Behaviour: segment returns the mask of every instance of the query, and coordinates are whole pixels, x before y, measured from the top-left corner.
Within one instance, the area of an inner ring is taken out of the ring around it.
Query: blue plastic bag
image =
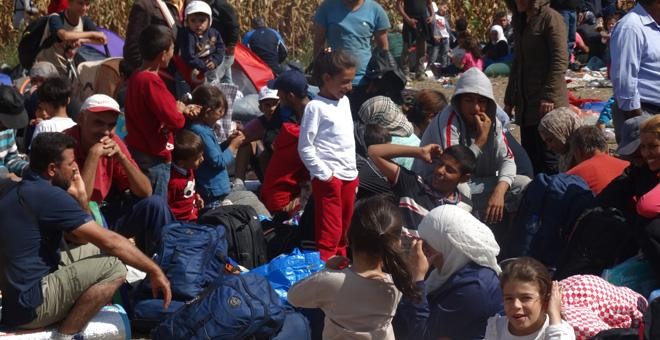
[[[302,252],[297,248],[289,255],[283,254],[275,258],[269,263],[253,269],[249,272],[257,273],[266,277],[275,291],[283,302],[288,304],[287,293],[291,286],[297,282],[306,278],[324,268],[325,264],[320,258],[319,252]]]

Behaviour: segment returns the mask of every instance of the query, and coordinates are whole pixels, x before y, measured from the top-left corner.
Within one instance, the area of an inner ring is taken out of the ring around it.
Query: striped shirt
[[[30,163],[24,159],[24,155],[19,153],[15,141],[15,131],[11,129],[8,129],[0,132],[0,169],[5,169],[9,172],[15,173],[17,175],[22,177],[24,171]],[[0,171],[4,172],[4,170],[0,170]]]

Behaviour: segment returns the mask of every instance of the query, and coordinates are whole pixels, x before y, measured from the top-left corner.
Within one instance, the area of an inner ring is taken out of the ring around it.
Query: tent
[[[253,94],[257,94],[260,88],[267,85],[267,81],[274,79],[273,73],[269,66],[264,62],[246,46],[239,43],[235,49],[235,61],[232,67],[232,81],[238,86],[240,91],[245,95]]]
[[[74,64],[78,65],[83,62],[92,61],[98,61],[109,58],[114,58],[123,57],[124,40],[116,33],[108,29],[102,28],[97,29],[106,35],[107,41],[107,45],[86,43],[79,48],[74,59]]]

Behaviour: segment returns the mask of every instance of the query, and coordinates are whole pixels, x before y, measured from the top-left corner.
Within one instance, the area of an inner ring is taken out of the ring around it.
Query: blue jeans
[[[561,10],[557,12],[559,12],[562,16],[566,25],[568,33],[567,40],[567,45],[569,56],[569,60],[575,46],[576,36],[576,32],[577,18],[576,11],[570,10]]]
[[[169,208],[166,198],[162,196],[151,196],[141,199],[137,199],[133,197],[113,202],[108,202],[108,206],[104,207],[103,211],[104,215],[111,225],[111,229],[126,237],[135,237],[137,247],[150,256],[156,251],[160,238],[160,231],[164,225],[174,222],[175,219]]]
[[[217,68],[217,76],[220,80],[220,83],[228,83],[233,84],[231,68],[234,62],[234,55],[226,55],[223,57],[223,61]]]
[[[448,54],[450,45],[449,44],[449,38],[443,38],[441,42],[437,43],[433,43],[429,51],[429,62],[427,68],[429,68],[432,63],[436,62],[440,63],[442,68],[443,68],[449,65],[449,58]]]
[[[128,148],[135,161],[139,167],[149,179],[152,186],[152,195],[160,195],[167,198],[168,184],[170,178],[171,164],[165,162],[163,158],[145,154],[133,148]]]

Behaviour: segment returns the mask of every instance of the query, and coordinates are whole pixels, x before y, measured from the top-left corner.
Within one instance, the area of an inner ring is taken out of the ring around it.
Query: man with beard
[[[152,188],[148,178],[140,171],[123,141],[113,133],[120,111],[118,103],[108,95],[96,94],[86,99],[81,108],[79,124],[64,132],[70,136],[77,142],[74,148],[75,158],[80,164],[80,172],[89,200],[99,205],[110,228],[127,237],[136,237],[136,244],[150,256],[158,240],[153,237],[153,230],[173,221],[173,217],[164,198],[152,194]]]
[[[32,142],[30,170],[20,183],[2,182],[0,203],[0,288],[3,294],[2,305],[2,321],[4,325],[26,329],[40,328],[59,322],[54,339],[66,339],[79,338],[77,334],[100,309],[111,300],[114,293],[124,282],[126,273],[125,263],[148,273],[155,294],[160,291],[163,295],[165,309],[169,305],[171,294],[169,282],[160,268],[123,237],[98,225],[87,211],[87,194],[74,157],[74,140],[65,134],[45,132]],[[66,245],[66,239],[81,245],[64,246],[65,252],[60,253],[60,245]]]

